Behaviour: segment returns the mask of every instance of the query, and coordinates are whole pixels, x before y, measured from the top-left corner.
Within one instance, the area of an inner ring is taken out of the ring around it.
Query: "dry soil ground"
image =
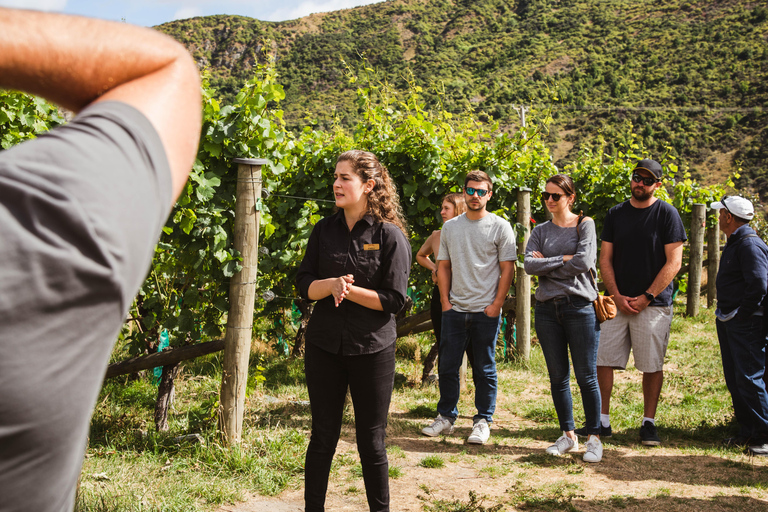
[[[392,511],[480,511],[485,509],[468,507],[470,490],[484,497],[483,508],[502,504],[501,510],[563,510],[692,511],[707,510],[768,511],[768,460],[749,457],[736,451],[714,450],[710,447],[667,442],[656,448],[642,447],[637,440],[637,430],[616,433],[606,441],[603,462],[588,465],[581,460],[583,452],[563,457],[550,457],[543,452],[551,442],[551,431],[498,409],[490,442],[480,447],[464,444],[472,423],[469,417],[459,418],[454,435],[443,438],[428,438],[420,435],[418,426],[411,420],[397,425],[402,412],[393,409],[389,438],[390,465],[399,467],[402,475],[391,480]],[[329,511],[368,511],[360,474],[341,466],[332,476],[326,507]],[[302,488],[294,488],[272,498],[253,496],[245,503],[220,508],[218,512],[291,512],[303,510]],[[336,455],[357,461],[353,431],[344,431]],[[437,469],[423,467],[419,464],[425,457],[437,454],[445,461],[444,467]]]

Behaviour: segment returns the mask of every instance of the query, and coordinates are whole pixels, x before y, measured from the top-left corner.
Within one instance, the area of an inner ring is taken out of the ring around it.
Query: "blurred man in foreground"
[[[201,116],[199,79],[195,63],[181,45],[155,31],[127,25],[37,12],[0,9],[0,87],[36,94],[78,113],[73,122],[0,154],[0,410],[0,511],[62,512],[72,510],[87,437],[89,422],[115,338],[134,296],[146,274],[160,231],[193,163],[199,139]]]

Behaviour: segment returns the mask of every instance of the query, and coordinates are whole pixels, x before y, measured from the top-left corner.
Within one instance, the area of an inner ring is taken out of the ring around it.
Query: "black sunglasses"
[[[656,183],[660,182],[660,180],[653,178],[648,177],[644,177],[641,175],[636,173],[632,175],[632,180],[636,183],[642,183],[646,186],[650,186]]]
[[[542,194],[542,198],[546,201],[550,199],[550,196],[554,202],[558,202],[563,195],[564,194],[556,193],[543,192]]]
[[[483,197],[490,191],[483,189],[478,189],[471,187],[465,187],[465,191],[468,195],[473,196],[476,192],[478,197]]]
[[[720,202],[723,206],[727,212],[733,216],[733,214],[729,209],[725,201],[728,198],[732,196],[724,195],[720,201]]]

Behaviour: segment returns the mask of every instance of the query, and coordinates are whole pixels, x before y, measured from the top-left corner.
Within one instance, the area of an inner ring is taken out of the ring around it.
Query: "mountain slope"
[[[428,102],[442,101],[449,109],[485,112],[511,126],[519,125],[518,105],[553,115],[549,142],[559,165],[574,158],[580,146],[603,136],[610,150],[632,130],[658,158],[667,151],[703,181],[718,180],[742,163],[745,175],[738,185],[768,194],[768,176],[763,168],[768,154],[768,114],[768,9],[760,3],[737,0],[712,1],[590,0],[397,0],[276,23],[235,16],[214,16],[174,22],[157,27],[185,44],[201,64],[210,66],[216,88],[229,99],[249,75],[254,62],[265,60],[265,52],[274,57],[287,96],[283,105],[289,126],[298,127],[308,123],[326,125],[336,117],[344,125],[355,123],[354,85],[346,83],[343,61],[358,67],[361,54],[388,81],[402,86],[411,73],[417,84],[438,87],[442,94],[428,93]]]

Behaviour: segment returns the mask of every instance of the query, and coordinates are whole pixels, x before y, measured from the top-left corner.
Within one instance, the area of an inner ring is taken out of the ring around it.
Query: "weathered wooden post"
[[[716,297],[716,279],[720,258],[720,233],[718,220],[719,218],[719,209],[712,209],[709,213],[710,217],[715,221],[710,222],[711,226],[707,228],[707,242],[708,264],[707,272],[708,276],[707,293],[707,308],[713,307]]]
[[[516,320],[517,356],[527,362],[530,356],[531,336],[531,280],[521,267],[516,265]],[[517,233],[518,245],[517,250],[519,262],[522,258],[530,235],[530,222],[531,214],[530,197],[531,189],[521,187],[518,191],[517,202],[517,222],[523,233]]]
[[[693,205],[692,213],[689,260],[689,266],[687,296],[687,316],[696,316],[699,311],[700,301],[702,266],[703,256],[703,246],[705,230],[705,223],[706,205],[698,203]]]
[[[220,427],[228,443],[237,443],[241,440],[249,359],[252,340],[253,317],[257,275],[259,226],[261,201],[261,167],[268,162],[263,159],[234,159],[238,166],[236,196],[234,246],[242,255],[242,270],[234,274],[230,281],[230,304],[225,339],[223,370],[220,398]]]

